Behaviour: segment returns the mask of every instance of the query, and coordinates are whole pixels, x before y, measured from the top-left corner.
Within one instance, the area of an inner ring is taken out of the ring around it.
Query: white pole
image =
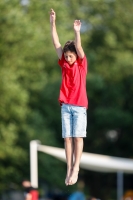
[[[38,188],[38,152],[37,154],[38,148],[38,144],[40,144],[40,141],[36,140],[32,140],[30,143],[30,176],[31,186],[35,188]]]
[[[121,200],[123,196],[123,172],[122,171],[118,171],[117,174],[117,200]]]

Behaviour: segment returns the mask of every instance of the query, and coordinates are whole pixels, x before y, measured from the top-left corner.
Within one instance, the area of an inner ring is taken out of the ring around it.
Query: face
[[[77,57],[76,53],[74,52],[68,51],[64,53],[65,60],[71,65],[76,61]]]

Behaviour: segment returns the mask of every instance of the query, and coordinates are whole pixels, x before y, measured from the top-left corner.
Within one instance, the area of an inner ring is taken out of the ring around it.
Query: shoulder
[[[80,58],[77,59],[78,66],[84,70],[87,75],[88,67],[88,65],[86,55],[84,55],[84,57],[82,59]]]
[[[61,59],[58,60],[58,64],[62,67],[65,62],[64,54],[63,53]]]
[[[83,58],[79,58],[79,56],[77,60],[78,64],[83,65],[87,65],[87,59],[85,53]]]

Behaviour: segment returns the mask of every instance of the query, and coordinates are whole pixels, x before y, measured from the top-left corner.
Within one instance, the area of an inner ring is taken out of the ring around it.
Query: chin
[[[68,61],[69,65],[71,65],[75,62],[69,62]]]

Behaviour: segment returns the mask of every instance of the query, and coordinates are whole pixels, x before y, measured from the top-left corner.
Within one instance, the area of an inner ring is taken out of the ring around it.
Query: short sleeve
[[[84,68],[84,69],[87,74],[87,69],[88,65],[86,56],[84,55],[83,59],[79,58],[78,61],[80,66]]]
[[[58,63],[60,67],[63,67],[65,60],[64,55],[63,53],[61,59],[58,60]]]

